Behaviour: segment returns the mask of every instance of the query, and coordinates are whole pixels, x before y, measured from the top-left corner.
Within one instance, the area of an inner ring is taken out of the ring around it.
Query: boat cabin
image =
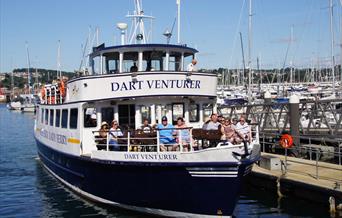
[[[123,133],[140,129],[146,118],[151,126],[161,123],[162,117],[167,117],[169,123],[174,125],[181,116],[189,128],[201,128],[204,122],[209,120],[211,114],[216,111],[216,94],[217,74],[210,72],[186,71],[186,67],[195,57],[196,50],[183,45],[136,44],[110,47],[99,46],[95,48],[89,58],[89,70],[66,82],[66,90],[60,91],[58,87],[44,86],[49,98],[40,107],[41,124],[47,124],[49,128],[69,134],[66,138],[77,138],[76,142],[83,142],[82,152],[88,153],[94,149],[94,143],[84,143],[93,141],[103,122],[110,124],[113,120],[117,121]],[[65,96],[60,94],[65,92]],[[55,92],[57,96],[52,96]]]

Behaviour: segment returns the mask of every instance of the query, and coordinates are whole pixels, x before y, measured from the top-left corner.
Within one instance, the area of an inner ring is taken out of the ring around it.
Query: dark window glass
[[[198,122],[199,120],[199,105],[197,104],[190,104],[189,107],[189,121],[192,122]]]
[[[41,109],[41,123],[45,122],[44,121],[44,109]]]
[[[60,109],[56,109],[56,121],[55,125],[56,127],[60,127]]]
[[[97,125],[97,119],[96,108],[85,108],[84,111],[84,127],[96,127]]]
[[[45,109],[45,124],[48,125],[48,116],[49,110],[47,109]]]
[[[76,108],[74,108],[70,110],[70,124],[69,122],[70,129],[77,129],[78,113],[78,109]]]
[[[62,112],[62,118],[61,127],[63,128],[67,128],[68,116],[68,110],[67,109],[63,109]]]
[[[119,120],[119,124],[121,128],[126,130],[127,129],[132,128],[130,129],[135,129],[135,105],[133,104],[131,105],[120,105],[118,106]]]
[[[53,126],[54,124],[54,110],[52,109],[50,109],[50,126]]]
[[[110,126],[112,121],[113,121],[114,117],[114,109],[112,107],[108,107],[106,108],[102,108],[101,110],[102,118],[102,122],[106,121]]]

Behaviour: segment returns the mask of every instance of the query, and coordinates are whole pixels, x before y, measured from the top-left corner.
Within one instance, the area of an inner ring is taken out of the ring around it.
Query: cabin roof
[[[188,55],[190,55],[199,52],[196,49],[188,47],[187,46],[186,44],[182,45],[166,44],[133,44],[121,45],[115,46],[105,47],[105,43],[100,45],[96,47],[93,47],[93,52],[90,56],[97,56],[101,54],[101,53],[112,52],[121,52],[119,51],[128,52],[151,51],[154,50],[166,50],[164,51],[170,50],[174,52],[182,52]]]

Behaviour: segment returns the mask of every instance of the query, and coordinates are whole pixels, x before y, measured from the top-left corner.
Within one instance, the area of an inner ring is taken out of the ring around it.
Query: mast
[[[250,101],[252,95],[251,90],[252,80],[251,57],[251,49],[252,45],[251,41],[252,35],[252,0],[249,0],[249,14],[248,37],[248,69],[249,67],[248,76],[248,97]]]
[[[133,14],[129,14],[125,17],[131,18],[132,20],[133,25],[132,26],[133,31],[130,36],[129,44],[132,44],[133,42],[138,43],[136,42],[146,44],[147,40],[146,39],[145,30],[144,19],[155,19],[153,18],[155,17],[151,16],[144,15],[144,12],[142,8],[142,4],[141,0],[135,0],[135,9]]]
[[[30,60],[29,53],[28,44],[26,41],[26,48],[27,56],[28,72],[28,85],[29,93],[33,94],[33,91],[31,85],[31,79],[30,64]]]
[[[11,83],[12,95],[12,99],[14,96],[14,73],[13,62],[13,58],[11,55],[11,66],[12,70],[11,77]]]
[[[291,56],[290,65],[290,83],[292,86],[293,80],[293,56]],[[291,27],[290,41],[290,45],[292,45],[293,41],[293,24]]]
[[[177,44],[180,44],[180,1],[182,0],[176,0],[177,8]]]
[[[335,72],[334,67],[335,69],[334,52],[334,39],[333,22],[333,0],[330,0],[330,7],[329,5],[330,13],[330,25],[331,43],[331,62],[332,74],[333,90],[333,94],[335,94]]]
[[[58,47],[57,62],[57,79],[60,78],[60,80],[62,76],[61,69],[60,55],[60,51],[61,45],[60,40],[58,40]]]

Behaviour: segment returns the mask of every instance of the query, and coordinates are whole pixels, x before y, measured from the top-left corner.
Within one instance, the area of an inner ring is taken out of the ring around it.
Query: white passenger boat
[[[253,163],[258,160],[260,151],[257,131],[253,133],[252,143],[239,144],[221,143],[219,131],[207,131],[200,128],[211,113],[216,112],[216,94],[217,74],[202,72],[187,72],[184,67],[186,62],[195,57],[197,50],[183,45],[157,44],[139,42],[135,44],[129,44],[107,47],[103,44],[95,48],[90,55],[90,69],[86,75],[71,79],[63,86],[45,86],[43,103],[39,104],[35,126],[35,135],[39,156],[46,169],[63,183],[76,192],[94,201],[141,212],[158,215],[177,217],[228,217],[232,215],[238,198],[242,178],[250,172]],[[173,130],[179,135],[183,129],[190,133],[189,141],[176,140],[172,145],[174,150],[162,151],[162,130],[157,128],[148,133],[140,129],[144,118],[153,124],[160,123],[165,115],[170,122],[176,122],[178,117],[183,117],[189,128]],[[114,120],[120,124],[122,134],[118,136],[115,144],[110,144],[111,132],[105,132],[106,136],[100,136],[99,130],[104,122],[109,123]],[[137,65],[137,72],[129,72],[135,61]],[[138,40],[144,37],[142,30],[136,34]],[[145,16],[140,13],[135,16]]]

